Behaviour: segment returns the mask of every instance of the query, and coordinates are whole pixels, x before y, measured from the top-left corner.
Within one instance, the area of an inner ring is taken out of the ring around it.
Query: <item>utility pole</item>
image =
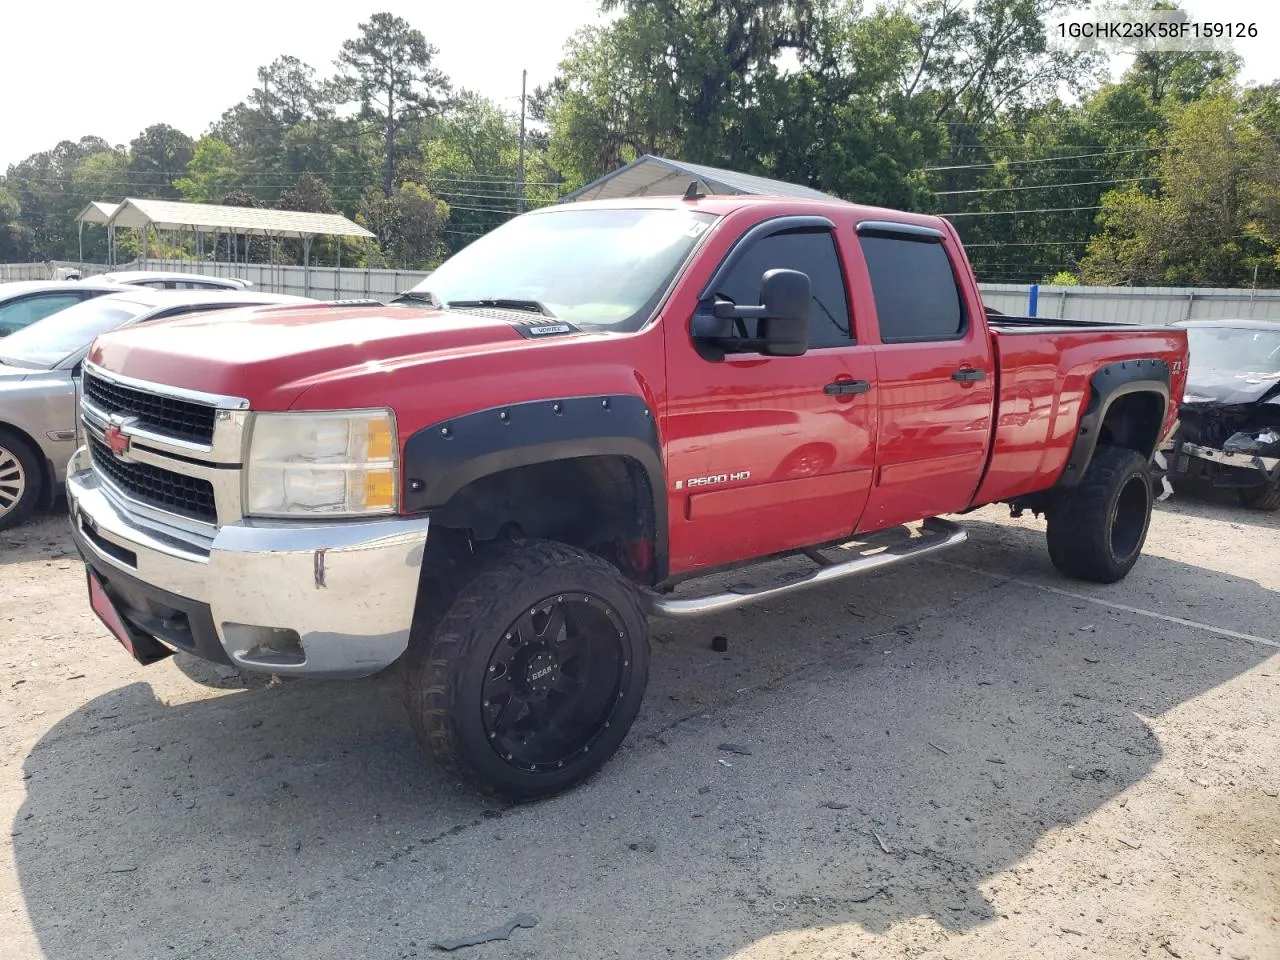
[[[519,189],[518,200],[518,213],[523,213],[525,206],[525,140],[527,68],[522,73],[521,114],[520,118],[518,184]]]

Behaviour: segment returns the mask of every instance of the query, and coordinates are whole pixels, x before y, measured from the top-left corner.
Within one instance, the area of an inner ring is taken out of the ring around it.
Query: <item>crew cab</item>
[[[1046,516],[1050,558],[1065,575],[1106,584],[1126,576],[1141,555],[1152,507],[1151,458],[1175,422],[1188,353],[1185,330],[988,317],[959,237],[946,219],[832,201],[696,195],[562,204],[519,216],[457,253],[396,303],[273,307],[100,336],[84,366],[84,447],[69,467],[68,505],[94,611],[140,663],[181,650],[251,672],[350,679],[397,667],[411,725],[428,753],[485,792],[522,802],[578,784],[617,751],[639,710],[649,671],[647,615],[700,616],[932,554],[966,539],[953,516],[996,501]],[[811,559],[812,574],[725,593],[700,590],[700,577],[723,569],[789,555]]]

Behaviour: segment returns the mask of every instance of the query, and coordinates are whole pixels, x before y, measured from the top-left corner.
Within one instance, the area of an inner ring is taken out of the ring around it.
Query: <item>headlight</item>
[[[253,416],[244,484],[247,515],[265,517],[316,515],[336,517],[394,513],[397,501],[398,446],[395,422],[391,411],[380,409],[324,413],[260,413]]]
[[[1183,403],[1194,403],[1192,404],[1212,402],[1213,398],[1199,395],[1184,393],[1182,400]]]

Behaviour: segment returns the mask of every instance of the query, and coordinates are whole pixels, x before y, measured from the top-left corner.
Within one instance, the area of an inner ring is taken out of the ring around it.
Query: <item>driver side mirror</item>
[[[694,316],[691,331],[694,338],[725,352],[738,352],[755,349],[768,356],[798,356],[806,353],[809,345],[811,300],[811,281],[806,273],[788,269],[771,269],[764,273],[761,281],[759,306],[738,305],[722,300],[715,301],[710,315],[701,311]],[[757,336],[753,338],[735,335],[734,320],[754,319],[758,321]]]

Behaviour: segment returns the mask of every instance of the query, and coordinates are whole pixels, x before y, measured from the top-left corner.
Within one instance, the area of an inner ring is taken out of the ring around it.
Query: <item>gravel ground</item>
[[[87,610],[83,574],[57,515],[0,536],[0,808],[12,835],[0,858],[0,956],[7,958],[391,958],[440,955],[434,941],[485,930],[528,912],[537,926],[454,955],[476,958],[1112,958],[1280,958],[1280,517],[1182,497],[1158,508],[1144,560],[1126,582],[1106,589],[1065,581],[1049,568],[1040,523],[992,507],[965,518],[972,540],[940,558],[691,624],[656,621],[648,703],[622,752],[587,785],[550,802],[510,809],[479,799],[420,757],[384,679],[347,683],[245,681],[184,657],[143,669],[133,664]],[[712,635],[728,637],[727,653],[710,650]]]

